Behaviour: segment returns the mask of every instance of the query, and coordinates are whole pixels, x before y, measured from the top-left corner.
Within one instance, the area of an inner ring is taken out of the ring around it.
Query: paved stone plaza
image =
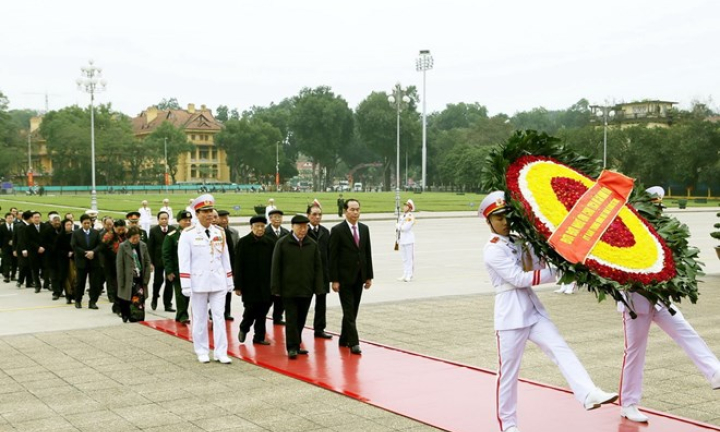
[[[137,324],[124,324],[110,312],[107,301],[100,302],[100,311],[80,310],[51,301],[49,292],[39,294],[0,283],[0,430],[163,431],[424,431],[432,428],[352,399],[235,359],[231,366],[197,363],[190,343]],[[400,255],[392,251],[394,223],[380,216],[365,215],[372,232],[376,277],[372,289],[366,292],[359,319],[360,338],[492,370],[496,365],[495,342],[492,319],[493,296],[482,266],[482,247],[487,239],[485,224],[467,214],[418,214],[416,254],[417,280],[412,283],[395,282],[401,271]],[[551,293],[555,286],[548,285],[539,294],[558,327],[598,385],[608,390],[617,389],[622,358],[623,340],[621,317],[610,302],[599,303],[585,291],[572,296]],[[649,345],[643,406],[720,426],[720,391],[713,391],[677,345],[654,326]],[[693,244],[701,248],[708,271],[698,305],[682,304],[681,310],[717,355],[720,349],[720,263],[711,247],[715,244],[708,234],[715,220],[715,210],[676,213],[694,232]],[[521,377],[567,387],[557,368],[534,346],[527,347]],[[328,316],[329,330],[338,332],[341,315],[336,296],[330,295]],[[236,297],[232,313],[239,319],[243,307]],[[170,313],[152,312],[147,319],[170,318]]]

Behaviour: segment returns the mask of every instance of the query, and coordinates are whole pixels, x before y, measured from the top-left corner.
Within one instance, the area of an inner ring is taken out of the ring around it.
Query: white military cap
[[[415,211],[415,205],[412,199],[408,199],[405,204],[408,206],[410,211]]]
[[[663,187],[659,186],[654,186],[647,189],[646,188],[646,193],[647,193],[653,197],[653,201],[660,202],[663,200],[665,193]]]
[[[204,194],[194,199],[191,205],[194,211],[209,210],[215,209],[214,208],[215,201],[214,198],[211,194]]]
[[[502,213],[506,212],[508,210],[506,206],[505,195],[504,191],[494,191],[487,195],[483,200],[480,205],[478,214],[484,217],[488,218],[491,214]]]

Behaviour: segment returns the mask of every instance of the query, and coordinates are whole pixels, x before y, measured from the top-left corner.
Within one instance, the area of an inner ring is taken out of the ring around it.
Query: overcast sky
[[[717,109],[720,96],[720,1],[614,0],[588,2],[575,0],[491,1],[470,0],[358,1],[266,0],[244,1],[52,1],[23,0],[4,2],[0,20],[0,90],[10,98],[11,108],[44,109],[46,91],[51,110],[74,104],[88,105],[90,96],[78,91],[75,84],[81,68],[91,57],[103,70],[109,88],[97,97],[100,103],[111,102],[116,109],[133,116],[162,99],[176,97],[184,107],[187,103],[204,104],[214,110],[220,103],[243,110],[255,105],[264,106],[298,93],[301,88],[326,85],[345,98],[353,110],[371,91],[388,91],[395,84],[422,86],[422,74],[414,69],[419,49],[430,49],[436,64],[427,74],[427,112],[442,110],[448,103],[479,102],[493,113],[511,114],[541,106],[550,109],[565,109],[583,97],[594,103],[657,99],[675,101],[686,107],[697,98]]]

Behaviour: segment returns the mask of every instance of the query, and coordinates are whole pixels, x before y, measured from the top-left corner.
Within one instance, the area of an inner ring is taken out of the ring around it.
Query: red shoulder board
[[[490,242],[493,243],[497,243],[499,241],[499,237],[495,237],[491,239]]]

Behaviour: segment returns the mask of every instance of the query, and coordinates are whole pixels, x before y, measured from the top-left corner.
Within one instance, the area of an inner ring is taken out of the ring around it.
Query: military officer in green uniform
[[[127,224],[128,229],[133,226],[140,227],[140,216],[141,218],[140,212],[136,211],[131,211],[126,214],[126,218]],[[145,230],[141,229],[141,233],[140,240],[147,244],[148,240],[147,233]]]
[[[162,257],[165,269],[167,279],[171,281],[176,298],[177,308],[175,320],[186,324],[190,323],[188,311],[188,297],[182,295],[182,291],[179,276],[178,251],[178,242],[182,231],[192,225],[192,213],[186,210],[183,210],[177,213],[178,228],[170,231],[163,242],[162,249]]]

